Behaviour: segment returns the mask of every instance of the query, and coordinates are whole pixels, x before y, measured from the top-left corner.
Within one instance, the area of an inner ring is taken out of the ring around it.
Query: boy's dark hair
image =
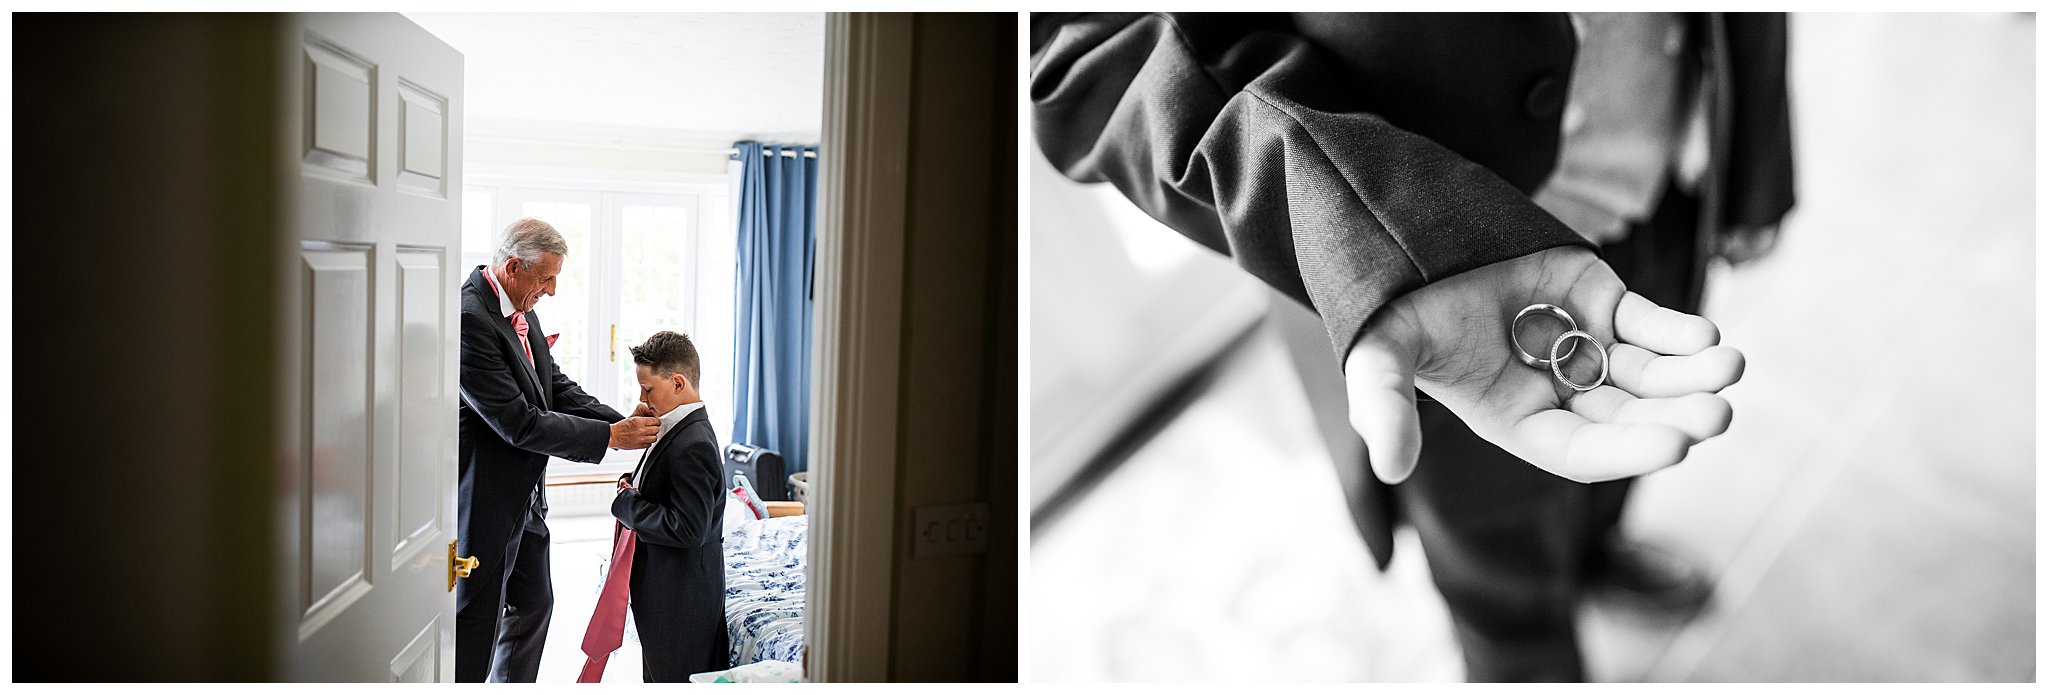
[[[681,372],[689,381],[692,388],[701,389],[699,378],[701,370],[698,353],[694,345],[687,335],[670,331],[661,331],[652,335],[640,345],[629,348],[635,364],[648,366],[651,371],[660,376],[667,376]]]

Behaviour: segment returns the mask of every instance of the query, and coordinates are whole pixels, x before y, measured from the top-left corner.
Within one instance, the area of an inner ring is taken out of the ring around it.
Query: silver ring
[[[1548,314],[1565,322],[1568,331],[1576,331],[1578,328],[1575,321],[1570,314],[1558,306],[1538,303],[1523,308],[1514,318],[1510,327],[1510,340],[1520,360],[1526,365],[1540,369],[1552,365],[1552,361],[1536,357],[1527,352],[1519,343],[1518,334],[1519,325],[1525,318],[1538,313]],[[1568,359],[1576,348],[1576,343],[1562,356]]]
[[[1577,330],[1571,330],[1558,337],[1551,347],[1549,353],[1552,359],[1550,366],[1556,379],[1572,390],[1582,392],[1593,390],[1603,384],[1609,376],[1609,359],[1607,349],[1593,335]],[[1561,362],[1570,355],[1558,356],[1558,350],[1567,341],[1575,337],[1581,337],[1593,345],[1594,351],[1601,357],[1601,369],[1599,378],[1591,385],[1582,386],[1569,380],[1562,371]]]

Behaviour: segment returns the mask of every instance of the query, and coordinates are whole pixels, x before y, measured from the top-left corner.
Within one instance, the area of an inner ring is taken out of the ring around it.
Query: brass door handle
[[[451,592],[456,584],[456,578],[468,578],[476,568],[480,565],[480,561],[474,557],[463,557],[459,558],[455,556],[456,541],[451,541],[448,548],[449,563],[448,587]]]

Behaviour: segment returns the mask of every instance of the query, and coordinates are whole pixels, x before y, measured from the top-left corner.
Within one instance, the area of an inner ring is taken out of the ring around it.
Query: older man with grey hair
[[[660,421],[639,409],[627,418],[587,394],[556,366],[534,308],[542,296],[553,296],[568,247],[559,232],[541,219],[523,218],[508,227],[490,265],[476,267],[462,288],[459,422],[459,503],[458,556],[478,562],[469,575],[457,583],[456,677],[459,682],[534,682],[553,606],[543,474],[550,456],[595,464],[609,448],[642,449],[655,441]]]

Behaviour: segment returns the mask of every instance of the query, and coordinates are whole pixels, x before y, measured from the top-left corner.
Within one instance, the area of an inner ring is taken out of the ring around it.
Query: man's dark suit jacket
[[[1036,143],[1052,165],[1077,182],[1109,182],[1156,220],[1233,259],[1244,269],[1318,312],[1340,362],[1378,308],[1406,292],[1459,273],[1554,247],[1588,243],[1529,199],[1557,165],[1563,111],[1577,45],[1569,19],[1564,14],[1156,14],[1032,15],[1032,94]],[[1789,115],[1785,81],[1785,25],[1782,15],[1693,15],[1689,79],[1706,80],[1711,164],[1702,188],[1704,240],[1728,226],[1776,224],[1792,204]],[[1391,511],[1378,481],[1345,492],[1381,566],[1391,558]]]
[[[723,562],[723,518],[725,501],[719,445],[702,407],[679,422],[649,450],[634,488],[620,491],[612,506],[612,514],[638,537],[630,582],[631,606],[643,649],[644,675],[647,682],[687,682],[688,675],[729,668],[729,647],[725,609],[725,570]]]
[[[594,463],[603,457],[609,440],[609,425],[624,417],[589,395],[561,372],[553,360],[537,312],[527,313],[533,362],[530,367],[509,320],[501,314],[498,296],[479,265],[464,284],[462,292],[458,461],[460,470],[458,555],[478,557],[481,577],[501,580],[506,563],[503,554],[513,534],[520,532],[528,511],[545,512],[545,500],[537,493],[549,456]],[[470,581],[458,585],[458,606],[466,603]],[[484,593],[496,596],[496,588]]]

